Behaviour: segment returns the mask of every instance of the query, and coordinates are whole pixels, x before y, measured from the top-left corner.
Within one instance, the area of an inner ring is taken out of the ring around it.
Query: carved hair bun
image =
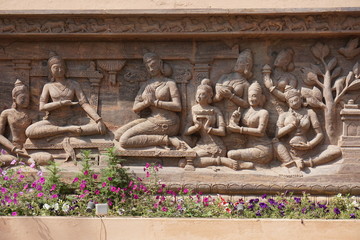
[[[207,85],[211,87],[212,84],[210,79],[204,78],[206,79],[204,79],[201,81],[201,85]]]

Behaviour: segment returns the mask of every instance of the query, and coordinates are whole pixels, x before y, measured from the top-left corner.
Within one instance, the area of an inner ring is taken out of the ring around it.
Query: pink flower
[[[55,194],[50,197],[52,198],[58,198],[58,196],[59,195]]]
[[[87,175],[88,175],[89,172],[87,170],[82,174]]]
[[[164,206],[164,208],[163,206],[161,210],[165,212],[169,211],[168,210],[168,208]]]
[[[17,159],[13,159],[10,164],[13,165],[15,165],[17,161],[15,160]]]
[[[114,179],[112,177],[108,177],[108,180],[111,181]]]
[[[42,193],[38,193],[37,196],[37,197],[41,197],[45,194],[41,192]]]
[[[115,192],[117,188],[113,186],[111,186],[110,189],[111,192]]]
[[[98,175],[97,174],[93,174],[92,178],[93,176],[93,179],[97,179],[98,177]]]
[[[79,181],[79,178],[77,177],[75,177],[72,183],[75,183]]]
[[[186,194],[190,191],[189,190],[185,188],[183,191],[184,194]]]
[[[150,174],[147,170],[146,175],[147,178],[150,177]]]
[[[0,152],[3,156],[4,155],[8,154],[6,150],[2,149],[1,148]]]
[[[55,190],[56,188],[56,184],[52,185],[52,186],[50,190],[50,192]]]
[[[35,163],[31,163],[30,168],[35,168]]]
[[[97,188],[94,192],[96,196],[97,195],[101,193],[100,192]]]
[[[2,193],[6,193],[7,191],[7,189],[3,187],[2,186],[1,191]]]
[[[104,187],[108,184],[105,182],[104,182],[102,183],[102,187]]]
[[[138,195],[134,194],[133,197],[135,199],[139,199]]]
[[[17,216],[18,215],[17,212],[12,212],[11,216],[12,215],[13,216]]]
[[[43,172],[42,171],[38,171],[37,174],[39,176],[43,176]]]
[[[23,175],[20,175],[19,178],[22,179],[26,176]]]
[[[147,169],[151,166],[148,162],[147,164],[146,162],[145,169]]]

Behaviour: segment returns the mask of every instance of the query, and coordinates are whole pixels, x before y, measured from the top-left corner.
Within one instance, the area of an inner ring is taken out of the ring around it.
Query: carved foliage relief
[[[231,176],[247,176],[257,184],[280,176],[285,179],[294,178],[311,188],[317,176],[336,176],[349,173],[349,179],[359,173],[351,169],[358,164],[354,159],[360,146],[359,107],[360,72],[359,68],[360,50],[359,38],[355,36],[360,30],[360,15],[352,14],[281,15],[277,16],[251,15],[167,17],[56,17],[50,20],[39,17],[0,17],[0,72],[1,102],[0,143],[6,151],[0,157],[2,164],[7,166],[14,157],[23,156],[29,164],[46,165],[49,161],[76,162],[82,149],[91,149],[98,164],[102,164],[100,154],[108,147],[115,147],[119,156],[127,158],[132,165],[143,164],[144,159],[158,159],[166,166],[175,167],[175,172],[195,169],[206,175],[209,168],[220,169],[229,181]],[[169,34],[182,37],[182,41],[168,39]],[[64,37],[67,41],[54,40],[56,35]],[[108,41],[107,36],[116,36],[120,39]],[[295,33],[303,38],[297,39],[289,37]],[[8,39],[12,34],[16,37],[13,42]],[[329,38],[318,38],[328,33]],[[281,183],[276,189],[285,189]],[[228,33],[238,33],[229,38]],[[124,39],[130,35],[134,39]],[[35,37],[37,41],[27,41]],[[202,37],[212,36],[211,40]]]

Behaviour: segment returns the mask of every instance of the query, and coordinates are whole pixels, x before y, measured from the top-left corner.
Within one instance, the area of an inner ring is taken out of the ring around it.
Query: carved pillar
[[[89,80],[91,84],[91,88],[90,99],[89,101],[91,106],[98,112],[99,101],[100,87],[101,78],[89,78]]]
[[[196,63],[194,66],[193,71],[194,69],[194,76],[195,84],[198,85],[200,84],[201,80],[205,78],[209,78],[209,76],[210,68],[211,68],[209,64],[205,63]]]
[[[31,62],[30,60],[13,60],[14,65],[15,77],[16,79],[20,79],[22,82],[28,86],[29,86],[30,82],[30,78]]]

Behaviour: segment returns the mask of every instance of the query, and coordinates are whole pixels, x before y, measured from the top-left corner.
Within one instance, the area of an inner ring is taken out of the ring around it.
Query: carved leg
[[[342,153],[341,152],[340,147],[332,145],[327,145],[329,146],[324,146],[323,149],[319,149],[320,153],[321,154],[319,154],[313,158],[306,161],[304,163],[306,167],[313,167],[327,163],[332,161],[340,157]]]

